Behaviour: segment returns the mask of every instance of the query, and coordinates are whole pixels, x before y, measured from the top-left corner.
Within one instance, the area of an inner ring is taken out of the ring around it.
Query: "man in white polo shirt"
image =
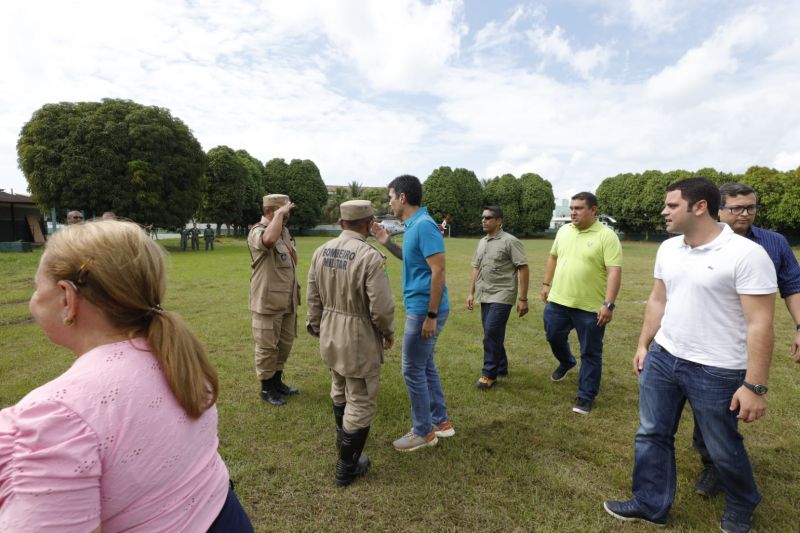
[[[674,437],[685,401],[689,401],[726,494],[726,507],[719,527],[728,533],[746,533],[750,530],[753,511],[761,498],[756,486],[742,436],[738,431],[738,419],[749,423],[765,415],[768,371],[772,352],[772,324],[777,283],[773,264],[762,247],[734,233],[726,224],[716,223],[720,197],[715,183],[695,176],[669,185],[663,214],[668,232],[683,234],[663,242],[656,257],[654,285],[649,298],[633,364],[640,385],[640,426],[636,434],[632,500],[603,502],[606,510],[618,519],[665,525],[676,491]]]

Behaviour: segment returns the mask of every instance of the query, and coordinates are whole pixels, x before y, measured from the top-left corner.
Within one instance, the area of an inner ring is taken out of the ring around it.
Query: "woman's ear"
[[[73,324],[76,319],[79,311],[80,303],[80,297],[78,288],[73,281],[66,280],[62,280],[58,282],[58,286],[64,291],[63,298],[63,311],[65,323],[69,322]]]

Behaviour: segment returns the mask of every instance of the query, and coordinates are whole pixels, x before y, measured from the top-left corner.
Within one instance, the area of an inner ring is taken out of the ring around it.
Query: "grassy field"
[[[447,240],[447,276],[452,310],[437,347],[437,359],[449,409],[457,434],[435,447],[404,455],[393,450],[391,442],[411,428],[407,395],[400,370],[400,346],[396,346],[385,356],[378,412],[365,451],[373,461],[371,472],[346,490],[333,485],[335,453],[328,373],[319,356],[316,340],[304,333],[303,320],[284,377],[302,392],[281,409],[260,401],[253,365],[248,298],[249,258],[243,240],[222,238],[214,252],[177,252],[177,241],[161,241],[170,252],[170,279],[164,308],[181,313],[208,347],[220,376],[220,451],[237,485],[237,491],[258,531],[345,530],[366,531],[645,531],[647,526],[622,524],[602,510],[602,499],[629,497],[634,433],[638,425],[638,387],[630,364],[649,290],[656,244],[624,242],[625,264],[617,310],[606,334],[604,372],[601,392],[589,417],[570,412],[576,389],[576,371],[556,385],[547,378],[556,365],[544,338],[538,290],[550,241],[524,241],[531,264],[531,313],[522,319],[510,318],[506,344],[510,361],[510,377],[488,392],[474,388],[482,365],[480,313],[464,309],[476,239]],[[763,498],[755,517],[757,531],[798,531],[800,491],[800,370],[787,354],[794,327],[780,299],[776,313],[776,346],[771,374],[768,417],[742,428]],[[73,355],[48,343],[30,317],[27,306],[39,252],[28,254],[0,254],[0,407],[10,406],[33,388],[59,375],[72,363]],[[699,461],[690,446],[691,422],[681,425],[676,440],[678,463],[678,494],[667,529],[673,531],[716,531],[724,504],[722,496],[709,501],[692,492]],[[326,239],[298,238],[303,286],[312,251]],[[400,262],[391,258],[389,273],[396,300],[400,302]],[[403,324],[402,305],[397,305],[398,334]]]

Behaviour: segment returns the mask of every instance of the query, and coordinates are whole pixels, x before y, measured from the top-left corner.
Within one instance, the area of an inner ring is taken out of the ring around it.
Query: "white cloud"
[[[800,150],[792,153],[781,151],[776,156],[772,165],[776,169],[785,171],[800,168]]]
[[[610,59],[613,54],[611,49],[600,45],[596,45],[590,49],[574,50],[568,39],[564,35],[563,29],[558,26],[549,32],[541,28],[536,28],[529,31],[528,36],[535,49],[546,58],[551,58],[568,65],[584,79],[591,77],[593,71],[603,68],[608,65]]]
[[[751,10],[732,19],[716,30],[713,35],[699,46],[686,52],[676,64],[668,66],[649,80],[647,84],[647,90],[649,98],[679,105],[685,105],[697,99],[701,100],[714,92],[714,84],[720,76],[736,74],[740,63],[735,54],[739,51],[746,50],[759,42],[769,29],[763,15],[757,10]]]
[[[682,15],[674,6],[675,2],[670,0],[629,0],[628,6],[634,27],[648,31],[659,33],[673,31],[678,23],[681,19]]]

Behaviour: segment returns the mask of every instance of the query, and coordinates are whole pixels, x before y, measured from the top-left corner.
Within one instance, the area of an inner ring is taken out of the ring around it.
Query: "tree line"
[[[749,185],[758,192],[759,204],[755,224],[786,234],[797,235],[800,231],[800,168],[784,172],[770,168],[753,166],[743,174],[724,173],[708,167],[694,172],[679,170],[665,172],[650,170],[640,173],[624,173],[604,179],[597,189],[599,211],[615,218],[620,231],[640,233],[660,232],[664,230],[663,219],[660,214],[663,208],[666,187],[671,183],[690,176],[702,176],[710,179],[719,185],[729,182],[739,182]]]
[[[386,189],[363,187],[356,181],[329,194],[317,166],[310,160],[274,158],[264,163],[244,150],[219,145],[205,153],[187,125],[163,108],[142,105],[128,100],[106,99],[99,102],[45,104],[22,128],[17,145],[19,165],[28,182],[33,199],[42,209],[55,208],[59,214],[77,208],[92,216],[108,211],[139,222],[167,228],[180,227],[193,218],[242,229],[260,218],[262,195],[276,192],[288,194],[296,204],[290,223],[296,229],[310,228],[322,221],[336,222],[340,202],[357,197],[370,200],[380,215],[389,211]],[[761,207],[755,223],[784,233],[797,234],[800,227],[800,168],[787,172],[754,166],[741,175],[720,172],[708,167],[693,173],[684,170],[625,173],[604,179],[598,188],[599,211],[616,218],[619,230],[630,232],[655,232],[663,229],[661,213],[666,185],[690,175],[703,175],[717,182],[740,181],[759,191]],[[423,182],[424,202],[437,223],[447,216],[452,236],[481,234],[479,214],[486,205],[499,205],[504,211],[504,228],[518,236],[530,236],[548,228],[555,204],[551,182],[534,173],[508,174],[480,181],[473,170],[443,166],[432,171]]]

